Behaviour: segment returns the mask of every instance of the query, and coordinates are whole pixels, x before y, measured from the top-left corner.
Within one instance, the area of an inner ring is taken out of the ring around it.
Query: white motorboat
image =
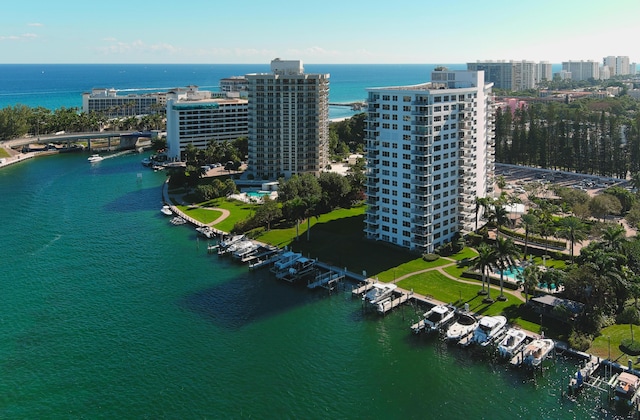
[[[287,269],[292,266],[294,262],[298,259],[302,257],[302,254],[291,251],[287,251],[280,255],[279,259],[275,262],[271,268],[271,271],[275,273]]]
[[[394,284],[382,283],[377,282],[372,284],[373,288],[365,293],[362,299],[367,303],[372,305],[376,305],[389,298],[392,296],[393,292],[398,286]]]
[[[424,331],[428,333],[439,330],[443,329],[447,324],[454,320],[455,312],[455,308],[451,306],[445,305],[436,305],[424,314]]]
[[[99,161],[103,160],[103,156],[102,158],[99,154],[92,154],[87,160],[91,163],[99,162]]]
[[[478,321],[473,315],[469,313],[462,312],[458,314],[457,318],[453,324],[447,329],[446,336],[447,340],[453,341],[457,342],[471,334],[476,328],[478,325]]]
[[[207,238],[207,239],[211,239],[216,237],[216,231],[212,228],[210,226],[204,225],[206,226],[201,226],[196,228],[195,230],[201,235]]]
[[[499,338],[504,331],[507,321],[506,317],[499,315],[497,316],[485,316],[481,318],[478,325],[473,334],[472,342],[484,347]]]
[[[242,259],[247,256],[257,251],[260,247],[260,245],[254,242],[250,241],[245,241],[242,246],[238,247],[231,255],[236,259]]]
[[[614,391],[614,398],[617,404],[621,404],[631,406],[636,402],[640,388],[640,378],[637,376],[628,372],[622,372],[613,377],[610,383]]]
[[[294,261],[292,265],[287,268],[280,270],[275,274],[277,278],[292,282],[300,278],[305,276],[310,273],[314,270],[316,261],[305,257],[300,257]]]
[[[223,255],[229,252],[232,252],[236,249],[230,248],[235,244],[245,239],[245,235],[235,235],[228,238],[222,240],[218,245],[218,255]]]
[[[161,208],[161,212],[165,215],[168,216],[172,216],[173,214],[172,210],[171,210],[170,206],[166,205],[165,205]]]
[[[498,345],[498,352],[501,357],[510,359],[524,344],[527,336],[521,329],[515,328],[509,328],[504,336]]]
[[[187,223],[187,221],[181,217],[180,216],[176,216],[172,218],[170,222],[174,225],[182,225]]]
[[[551,339],[539,338],[526,345],[522,351],[523,361],[524,364],[530,367],[538,367],[546,358],[550,356],[551,351],[555,348],[555,342]]]

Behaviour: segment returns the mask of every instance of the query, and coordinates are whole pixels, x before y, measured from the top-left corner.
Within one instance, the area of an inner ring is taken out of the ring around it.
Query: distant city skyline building
[[[176,91],[169,93],[166,107],[167,121],[167,157],[172,160],[180,160],[183,152],[189,143],[200,149],[205,149],[210,141],[232,141],[248,135],[247,119],[248,113],[248,101],[237,94],[225,94],[199,90],[194,86],[186,90]]]
[[[635,74],[635,66],[633,69],[628,56],[608,56],[603,58],[603,65],[608,68],[611,76]]]
[[[249,107],[248,114],[248,171],[259,179],[276,179],[281,176],[288,178],[294,174],[309,173],[319,174],[329,164],[329,74],[306,74],[301,60],[282,60],[277,58],[271,61],[271,72],[247,74]]]
[[[367,145],[367,206],[364,231],[368,239],[382,241],[420,252],[432,252],[440,245],[452,240],[457,233],[466,233],[475,229],[476,197],[484,197],[493,190],[492,179],[494,172],[494,117],[492,91],[493,83],[485,83],[484,71],[450,71],[442,67],[432,72],[431,82],[417,85],[373,88],[366,89],[368,106],[365,133]]]
[[[562,62],[562,70],[566,71],[571,73],[571,79],[576,81],[580,81],[592,79],[598,80],[601,79],[600,74],[600,68],[599,63],[591,60],[586,60],[574,61],[570,60],[568,61]]]
[[[82,95],[82,111],[86,113],[93,112],[99,113],[111,118],[150,114],[150,113],[157,112],[164,107],[157,93],[132,94],[118,95],[118,91],[114,88],[93,88],[91,92],[84,92]]]
[[[220,88],[221,92],[236,92],[240,93],[240,96],[247,96],[248,84],[246,77],[242,76],[231,76],[220,80]]]
[[[536,62],[524,60],[519,61],[509,60],[487,60],[467,63],[467,70],[474,71],[484,71],[485,77],[485,82],[494,84],[494,88],[516,91],[533,89],[541,82],[547,80],[552,80],[552,65],[547,61]]]

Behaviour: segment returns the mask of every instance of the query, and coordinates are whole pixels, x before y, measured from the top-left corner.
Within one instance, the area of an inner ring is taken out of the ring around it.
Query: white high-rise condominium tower
[[[249,107],[248,129],[249,135],[248,170],[258,179],[275,179],[281,176],[288,177],[294,174],[307,172],[318,173],[328,165],[328,146],[329,142],[328,123],[329,74],[305,74],[301,61],[275,59],[271,63],[271,73],[247,74]]]
[[[367,207],[364,232],[369,239],[385,241],[420,252],[432,252],[439,245],[450,241],[457,232],[466,233],[475,229],[476,198],[485,196],[493,190],[492,181],[494,170],[494,125],[493,102],[491,93],[492,83],[485,84],[483,71],[449,71],[443,67],[432,72],[432,82],[413,86],[368,88],[368,114],[366,124],[367,154]]]

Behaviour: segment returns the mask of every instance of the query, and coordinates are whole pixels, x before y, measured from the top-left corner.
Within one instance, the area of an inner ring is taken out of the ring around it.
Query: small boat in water
[[[640,379],[639,377],[628,372],[622,372],[610,379],[610,384],[614,391],[614,399],[617,405],[621,408],[628,408],[634,405],[637,401],[640,390]]]
[[[371,305],[376,305],[387,299],[391,298],[393,292],[398,286],[394,284],[382,283],[375,282],[370,290],[365,293],[362,299],[367,303]]]
[[[555,345],[554,341],[551,339],[540,338],[534,340],[525,346],[522,352],[523,360],[522,358],[524,364],[529,367],[539,367],[544,360],[550,356],[552,350],[554,349]]]
[[[453,324],[447,329],[446,336],[447,340],[454,342],[458,342],[464,338],[468,336],[475,330],[478,325],[478,321],[471,313],[462,312],[458,314],[457,318]]]
[[[172,218],[170,222],[174,225],[182,225],[187,223],[187,221],[183,218],[179,216],[176,216]]]
[[[92,154],[87,160],[91,163],[99,162],[100,161],[105,159],[98,154]]]
[[[504,336],[498,345],[498,352],[501,357],[509,359],[513,357],[516,352],[524,345],[527,335],[521,330],[517,328],[509,328]]]
[[[481,318],[477,327],[474,331],[472,342],[484,347],[501,337],[507,322],[506,317],[500,315],[496,316],[485,316]]]
[[[423,330],[428,333],[443,329],[446,325],[453,321],[455,314],[455,308],[451,306],[445,305],[436,305],[424,314],[424,325]]]
[[[161,208],[161,211],[164,215],[169,216],[173,215],[173,213],[170,207],[171,206],[165,205]]]

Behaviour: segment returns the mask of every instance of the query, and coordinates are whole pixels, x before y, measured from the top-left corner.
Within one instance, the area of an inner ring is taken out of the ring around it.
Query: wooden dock
[[[332,291],[336,283],[344,279],[344,273],[338,272],[333,272],[329,271],[317,275],[314,281],[307,284],[307,288],[312,289],[319,287],[321,287]]]
[[[352,295],[355,296],[360,296],[368,291],[373,288],[374,281],[367,279],[365,283],[360,285],[352,290]]]

